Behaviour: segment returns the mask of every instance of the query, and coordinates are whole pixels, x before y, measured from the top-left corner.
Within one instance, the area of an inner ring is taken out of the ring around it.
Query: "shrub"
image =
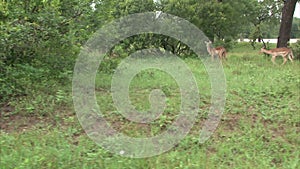
[[[299,39],[296,43],[291,45],[291,49],[292,48],[295,59],[296,59],[300,60],[300,41]]]

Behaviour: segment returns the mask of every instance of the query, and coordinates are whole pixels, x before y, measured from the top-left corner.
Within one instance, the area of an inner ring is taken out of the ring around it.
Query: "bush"
[[[24,96],[31,94],[36,90],[44,90],[51,93],[51,88],[54,85],[61,84],[66,85],[71,81],[71,77],[72,71],[63,70],[65,71],[50,68],[50,65],[44,66],[35,67],[27,63],[23,64],[6,65],[1,59],[0,62],[0,72],[4,72],[0,74],[0,105],[2,105],[6,102],[10,101],[17,97]]]
[[[31,87],[35,80],[39,80],[41,73],[42,75],[42,70],[39,70],[32,67],[28,65],[19,65],[9,66],[5,65],[1,60],[0,64],[0,68],[1,72],[5,72],[0,74],[0,85],[1,83],[0,90],[0,105],[5,104],[3,103],[7,101],[13,97],[22,96],[20,95],[25,95],[28,93],[27,89]]]
[[[300,60],[300,41],[299,39],[296,43],[291,45],[291,49],[292,48],[295,59],[296,59]]]

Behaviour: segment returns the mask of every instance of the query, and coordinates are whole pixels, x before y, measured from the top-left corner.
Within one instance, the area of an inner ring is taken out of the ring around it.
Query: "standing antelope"
[[[277,48],[269,50],[264,49],[266,48],[261,48],[261,52],[272,55],[271,62],[272,60],[273,64],[276,64],[275,60],[277,56],[281,55],[282,56],[284,60],[282,64],[283,66],[287,61],[287,57],[292,63],[293,61],[294,56],[292,50],[288,48],[284,47],[280,48]]]
[[[205,41],[208,53],[211,55],[213,61],[215,55],[219,55],[217,56],[221,59],[227,59],[226,56],[227,53],[225,48],[223,46],[219,46],[215,48],[212,48],[211,46],[212,42],[210,41],[207,42]]]

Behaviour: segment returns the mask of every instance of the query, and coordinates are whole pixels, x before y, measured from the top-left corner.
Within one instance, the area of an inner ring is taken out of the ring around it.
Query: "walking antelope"
[[[288,58],[291,62],[293,62],[294,56],[292,50],[288,48],[284,47],[280,48],[277,48],[269,50],[267,50],[263,48],[261,48],[261,52],[268,54],[270,54],[272,56],[271,61],[274,63],[272,64],[276,64],[275,60],[277,56],[282,56],[284,60],[282,64],[283,65],[287,62]]]

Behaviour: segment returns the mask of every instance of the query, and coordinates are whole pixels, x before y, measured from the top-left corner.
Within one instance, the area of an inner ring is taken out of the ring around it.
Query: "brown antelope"
[[[263,53],[270,54],[272,56],[271,61],[274,63],[272,64],[276,64],[275,60],[277,56],[281,55],[282,56],[284,60],[282,64],[283,65],[287,62],[288,58],[291,62],[293,62],[294,56],[292,50],[288,48],[284,47],[280,48],[277,48],[269,50],[264,49],[266,48],[261,48],[261,52]]]
[[[211,55],[213,61],[215,55],[218,55],[219,59],[227,59],[226,57],[227,53],[225,48],[223,46],[219,46],[215,48],[212,48],[211,46],[212,42],[210,41],[207,42],[205,41],[208,53]]]

